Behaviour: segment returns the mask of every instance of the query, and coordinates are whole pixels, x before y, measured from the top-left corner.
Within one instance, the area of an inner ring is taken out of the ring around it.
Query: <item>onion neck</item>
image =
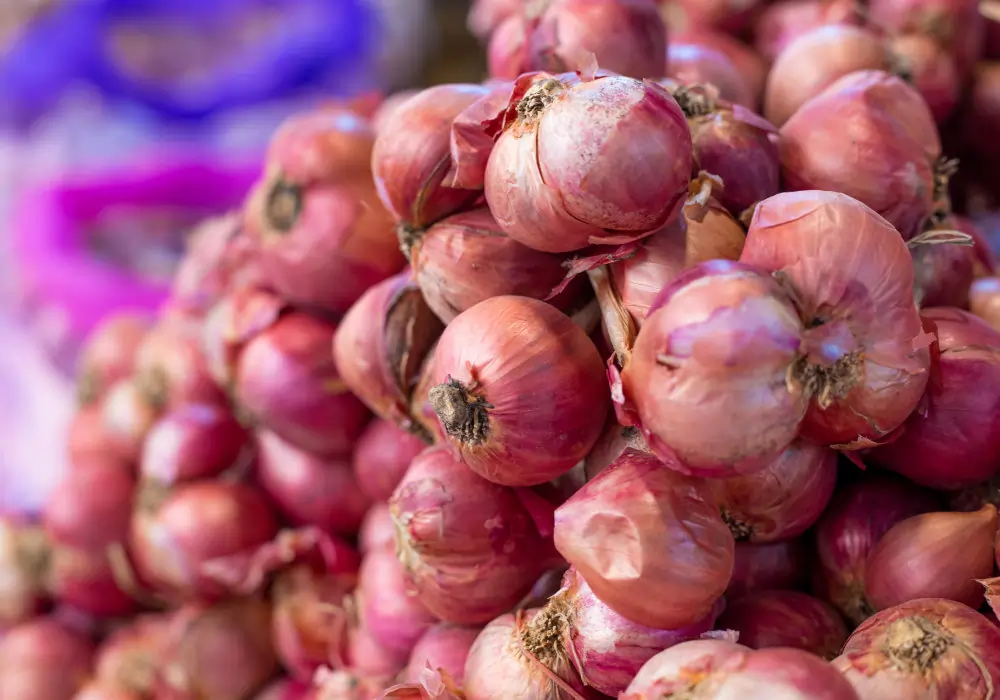
[[[423,229],[419,229],[405,222],[399,222],[396,228],[396,232],[400,247],[400,249],[407,261],[412,261],[412,250],[421,240],[425,232]]]
[[[564,83],[554,78],[546,78],[536,83],[529,88],[518,103],[516,109],[519,123],[527,125],[536,122],[547,108],[566,87]]]
[[[529,656],[557,674],[566,667],[568,659],[567,645],[572,622],[572,607],[565,596],[556,593],[549,601],[530,621],[516,632],[522,648]]]
[[[681,86],[675,89],[672,94],[684,113],[686,118],[690,119],[710,114],[716,110],[715,101],[704,87],[699,85]]]
[[[792,366],[791,370],[795,379],[803,388],[807,394],[815,399],[821,409],[827,409],[835,400],[845,398],[861,380],[863,373],[863,353],[847,324],[843,321],[817,322],[803,333],[802,354]]]
[[[303,203],[303,196],[302,187],[285,179],[280,173],[275,177],[266,195],[264,206],[264,215],[269,229],[282,233],[288,233],[295,225],[302,211]]]
[[[729,528],[736,542],[748,542],[751,538],[753,534],[753,528],[749,523],[722,507],[720,514],[723,521]]]
[[[474,394],[471,388],[449,376],[445,382],[431,389],[429,393],[429,401],[447,435],[467,447],[474,447],[484,444],[490,436],[489,410],[493,408],[485,399]]]

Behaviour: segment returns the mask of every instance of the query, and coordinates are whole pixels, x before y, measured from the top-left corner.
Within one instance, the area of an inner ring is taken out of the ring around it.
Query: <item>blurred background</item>
[[[278,123],[291,113],[331,100],[353,99],[432,83],[481,80],[486,72],[482,50],[466,29],[469,0],[4,0],[0,2],[0,338],[0,510],[32,510],[64,464],[64,436],[74,405],[72,374],[81,341],[101,318],[120,309],[154,312],[161,303],[192,224],[238,205],[257,176],[266,142]]]

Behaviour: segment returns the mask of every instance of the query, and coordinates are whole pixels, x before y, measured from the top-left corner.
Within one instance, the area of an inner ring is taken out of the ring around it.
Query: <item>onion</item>
[[[106,396],[100,404],[100,426],[91,439],[98,444],[90,446],[96,450],[103,444],[111,448],[114,458],[132,466],[138,464],[145,439],[158,417],[158,410],[148,402],[135,379],[127,379],[116,382],[109,390]],[[78,442],[74,441],[74,453],[80,449]],[[81,430],[91,426],[77,426]]]
[[[0,517],[0,637],[6,629],[28,620],[41,611],[45,598],[44,581],[49,553],[49,545],[41,528],[27,523],[18,522],[10,518]]]
[[[992,328],[1000,333],[1000,277],[985,277],[980,279],[973,281],[969,289],[969,308],[972,313],[983,320]]]
[[[161,504],[141,505],[133,516],[131,526],[132,553],[140,576],[167,594],[185,597],[213,598],[222,596],[227,589],[204,570],[205,564],[213,560],[254,550],[274,537],[278,529],[274,516],[261,495],[255,490],[242,484],[217,481],[200,481],[176,486]]]
[[[201,329],[199,324],[181,319],[163,319],[146,335],[136,354],[134,381],[150,405],[158,409],[174,407],[188,403],[200,403],[225,405],[227,399],[211,375],[201,343]]]
[[[730,476],[760,469],[780,454],[793,440],[806,407],[807,393],[786,380],[798,351],[803,327],[789,298],[773,278],[747,266],[727,261],[709,261],[690,269],[661,291],[637,338],[630,363],[626,365],[621,375],[625,399],[634,403],[650,448],[673,467],[698,476]],[[730,418],[721,425],[716,418],[723,413]]]
[[[958,69],[958,81],[963,81],[982,53],[985,35],[985,19],[976,0],[871,0],[867,9],[869,21],[891,35],[922,34],[931,38],[953,55]]]
[[[485,196],[500,227],[512,238],[532,248],[550,252],[568,252],[593,244],[622,243],[639,239],[670,223],[679,215],[685,196],[691,170],[691,141],[682,111],[664,88],[656,84],[613,75],[586,80],[573,75],[528,74],[517,80],[507,110],[506,129],[499,135],[488,161],[485,180]]]
[[[440,623],[427,630],[414,647],[411,653],[408,665],[403,674],[405,681],[418,682],[422,674],[426,668],[443,671],[460,686],[463,680],[466,661],[471,647],[480,632],[479,628],[457,626],[446,623]]]
[[[450,323],[457,315],[480,302],[496,296],[515,295],[545,300],[565,276],[564,257],[533,250],[507,236],[500,228],[487,207],[454,215],[430,227],[413,245],[410,256],[414,273],[427,304],[444,323]]]
[[[93,649],[89,640],[84,636],[59,623],[53,618],[38,618],[13,629],[0,639],[0,697],[21,700],[69,700],[87,681]]]
[[[313,695],[308,696],[308,700],[382,700],[389,680],[381,677],[369,677],[345,670],[320,673],[314,683]],[[441,700],[452,700],[450,697]]]
[[[270,643],[270,607],[267,603],[250,599],[237,599],[210,607],[188,606],[177,610],[171,623],[166,652],[161,660],[161,682],[167,697],[192,698],[211,698],[215,700],[242,700],[261,687],[277,670],[277,661]]]
[[[427,445],[415,436],[400,429],[388,421],[378,419],[370,423],[357,442],[353,456],[353,466],[355,477],[362,492],[374,501],[385,501],[389,499],[405,473],[411,462]]]
[[[378,643],[364,624],[359,622],[351,627],[349,631],[349,637],[348,658],[350,669],[363,676],[371,678],[391,678],[396,676],[403,670],[406,665],[408,657],[406,653],[389,649]]]
[[[865,21],[862,11],[853,0],[778,0],[763,10],[755,27],[755,48],[767,61],[772,62],[779,57],[788,45],[801,36],[825,25],[834,24],[863,25]]]
[[[700,85],[708,85],[714,87],[721,99],[752,109],[756,106],[756,98],[751,87],[727,55],[720,51],[697,44],[671,41],[668,52],[668,70],[667,75],[685,86]]]
[[[580,69],[585,56],[592,55],[601,68],[622,75],[637,78],[655,78],[664,75],[666,67],[667,32],[657,6],[650,0],[545,0],[525,7],[520,12],[511,14],[497,27],[491,38],[488,49],[488,66],[490,77],[511,80],[531,71],[563,72]]]
[[[931,215],[947,210],[947,194],[944,190],[952,163],[941,159],[941,147],[932,115],[920,95],[902,80],[881,71],[857,71],[838,80],[807,102],[782,126],[780,146],[783,177],[788,190],[826,189],[856,198],[886,218],[906,238],[913,237]],[[842,129],[845,123],[853,124],[851,130]]]
[[[281,317],[274,324],[251,340],[242,351],[236,372],[235,398],[257,422],[297,447],[321,455],[347,455],[368,419],[366,408],[352,395],[339,374],[329,351],[337,326],[304,313],[291,313]]]
[[[662,629],[674,629],[695,623],[707,616],[727,586],[733,567],[733,540],[706,485],[666,467],[651,456],[627,450],[617,461],[594,478],[555,512],[555,547],[578,570],[600,600],[617,613],[634,622]],[[654,597],[647,594],[651,589],[659,592]]]
[[[819,519],[833,494],[837,479],[837,465],[836,452],[801,440],[795,442],[783,451],[779,457],[759,471],[749,475],[736,476],[713,483],[721,508],[722,516],[737,541],[764,543],[793,538],[802,534]]]
[[[254,700],[309,700],[313,697],[312,692],[309,686],[287,678],[282,678],[271,683],[259,693],[254,696]]]
[[[726,31],[734,35],[742,32],[764,4],[761,0],[744,0],[740,2],[734,2],[723,0],[680,0],[676,3],[667,3],[666,13],[671,27],[683,30],[687,28],[712,28]]]
[[[933,380],[928,387],[925,399],[905,423],[896,440],[871,452],[872,460],[920,484],[938,489],[961,489],[989,479],[1000,472],[1000,426],[996,410],[1000,397],[1000,386],[994,388],[1000,373],[1000,334],[972,315],[957,309],[941,308],[924,310],[922,317],[936,327],[938,356]]]
[[[969,295],[977,263],[975,249],[971,246],[947,243],[943,244],[917,246],[912,252],[915,277],[915,297],[922,307],[950,306],[965,308],[969,306]]]
[[[810,557],[803,538],[764,544],[753,544],[745,542],[737,542],[734,552],[734,565],[733,574],[726,592],[728,596],[739,596],[746,593],[762,590],[786,589],[797,589],[802,587],[811,564]]]
[[[257,478],[263,490],[287,519],[295,525],[313,525],[327,532],[342,533],[353,533],[357,531],[372,501],[361,490],[349,463],[342,458],[323,458],[299,449],[270,432],[258,431],[259,454],[257,464]]]
[[[589,337],[566,316],[542,301],[505,295],[484,301],[458,316],[443,333],[434,354],[430,402],[436,414],[435,434],[470,468],[480,476],[500,484],[518,486],[541,484],[565,473],[585,457],[600,435],[606,415],[608,390],[603,363]]]
[[[889,697],[904,699],[930,697],[989,698],[1000,681],[1000,630],[980,614],[960,603],[937,599],[921,599],[907,602],[879,613],[862,624],[849,638],[842,654],[833,663],[854,686],[860,700],[878,700]]]
[[[522,4],[521,0],[474,0],[473,4],[468,17],[468,27],[473,34],[480,39],[487,39],[504,19],[514,14],[520,9]]]
[[[815,442],[852,449],[871,445],[899,426],[916,407],[929,379],[931,337],[923,331],[913,300],[913,271],[907,247],[894,228],[864,204],[840,193],[814,191],[780,194],[756,206],[741,261],[778,275],[793,291],[804,326],[802,356],[790,375],[812,399],[800,433]]]
[[[236,367],[240,353],[248,342],[273,325],[288,306],[287,302],[272,292],[256,287],[246,287],[231,291],[210,309],[203,322],[202,329],[202,343],[210,373],[218,384],[231,391],[235,376]]]
[[[389,507],[384,503],[375,503],[367,512],[360,528],[358,537],[359,543],[359,551],[363,554],[379,549],[394,547],[395,528]]]
[[[803,106],[841,78],[857,71],[887,69],[888,55],[883,41],[872,31],[864,28],[840,24],[819,27],[795,39],[777,56],[768,78],[764,100],[764,116],[777,126],[782,126]]]
[[[451,165],[450,152],[451,122],[467,107],[488,92],[486,87],[468,84],[446,84],[429,88],[410,98],[391,114],[379,131],[372,154],[372,168],[378,193],[385,207],[405,229],[416,230],[422,229],[452,213],[466,207],[479,197],[479,192],[443,186],[443,181]]]
[[[935,498],[929,493],[901,479],[884,474],[867,474],[860,480],[846,485],[840,489],[815,529],[817,561],[816,593],[833,604],[854,624],[862,622],[874,612],[865,595],[868,559],[878,540],[897,523],[907,518],[936,509]]]
[[[370,123],[347,109],[327,109],[290,118],[275,135],[269,148],[266,172],[249,196],[244,212],[243,224],[249,238],[255,243],[262,281],[293,302],[342,314],[368,287],[396,273],[405,263],[397,248],[391,218],[380,206],[369,168],[375,137]]]
[[[144,615],[135,618],[114,632],[103,642],[96,660],[94,675],[97,681],[103,688],[114,689],[135,694],[141,698],[150,697],[154,692],[160,663],[168,641],[169,617],[157,615]]]
[[[366,627],[377,644],[390,652],[401,656],[404,662],[419,639],[437,620],[427,609],[419,598],[408,591],[404,568],[392,551],[374,550],[369,552],[363,561],[360,573],[359,585],[356,593],[361,624]]]
[[[104,421],[103,408],[105,400],[99,400],[78,408],[69,425],[66,440],[70,466],[96,460],[100,461],[109,460],[119,462],[126,470],[131,465],[119,455],[121,445],[107,428]],[[122,393],[118,387],[118,394]]]
[[[961,81],[954,58],[938,43],[930,36],[919,34],[911,34],[893,37],[890,45],[893,58],[898,70],[904,74],[919,92],[926,102],[938,124],[943,124],[953,112],[959,101]]]
[[[378,104],[371,118],[372,127],[376,135],[383,131],[390,122],[392,115],[412,97],[420,93],[420,89],[406,89],[394,93],[388,96]]]
[[[830,660],[838,655],[848,635],[846,625],[838,612],[827,603],[801,592],[780,590],[770,591],[752,592],[740,598],[727,601],[726,609],[718,621],[718,628],[734,630],[739,633],[740,643],[753,649],[776,647],[799,648]]]
[[[621,700],[640,700],[653,697],[689,696],[717,700],[728,700],[738,698],[780,698],[784,700],[857,700],[850,684],[822,659],[800,649],[777,648],[754,651],[742,645],[720,640],[696,640],[675,646],[657,655],[646,664],[623,695]]]
[[[143,447],[140,472],[142,478],[166,486],[182,481],[215,477],[236,464],[248,441],[247,433],[228,409],[217,405],[187,404],[170,411],[160,418],[150,431]]]
[[[671,46],[677,43],[692,44],[715,50],[725,55],[735,67],[747,85],[752,101],[748,106],[755,110],[760,101],[768,72],[768,68],[761,56],[751,47],[734,37],[722,32],[703,29],[695,29],[682,33]]]
[[[105,319],[89,336],[80,353],[77,372],[78,391],[81,403],[86,404],[99,400],[115,382],[128,378],[132,374],[136,353],[150,327],[150,320],[145,316],[132,313],[121,313]]]
[[[43,514],[43,522],[46,534],[56,544],[79,548],[95,553],[103,553],[108,545],[125,541],[129,528],[135,483],[133,475],[116,464],[92,462],[69,471],[51,493]]]
[[[92,550],[57,543],[53,548],[47,573],[49,591],[53,599],[60,604],[72,608],[75,613],[83,613],[94,618],[117,618],[134,613],[139,605],[129,591],[123,590],[118,581],[118,574],[105,550]]]
[[[868,558],[865,585],[866,598],[876,610],[883,610],[905,602],[922,598],[946,598],[977,607],[983,603],[983,591],[977,580],[990,577],[994,569],[994,541],[997,535],[997,508],[986,504],[981,510],[971,513],[930,512],[908,518],[893,526],[877,543]]]
[[[421,366],[444,327],[425,302],[416,283],[406,275],[400,275],[373,287],[364,294],[343,319],[334,338],[334,356],[338,372],[348,388],[378,416],[420,436],[424,430],[410,419],[410,398]]]

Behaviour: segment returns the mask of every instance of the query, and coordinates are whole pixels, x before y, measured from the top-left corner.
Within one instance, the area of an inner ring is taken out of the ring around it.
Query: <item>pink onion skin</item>
[[[938,124],[943,124],[954,111],[959,101],[961,81],[954,58],[930,36],[919,34],[908,34],[893,38],[890,45],[896,61],[901,62],[905,71],[909,74],[912,83],[924,98]]]
[[[120,587],[107,552],[100,550],[95,551],[66,545],[56,545],[53,550],[49,564],[48,576],[49,580],[48,587],[52,598],[61,605],[70,607],[75,611],[96,618],[117,618],[132,614],[139,608],[139,604],[133,596]]]
[[[572,567],[565,576],[563,589],[555,596],[570,607],[570,626],[567,645],[572,647],[574,663],[584,683],[606,695],[616,697],[626,688],[645,662],[666,648],[685,641],[697,638],[711,629],[719,612],[724,606],[721,598],[706,617],[691,625],[676,629],[656,629],[632,622],[614,612],[597,598],[580,574]]]
[[[132,554],[139,574],[161,591],[170,595],[210,599],[222,596],[227,590],[202,569],[211,560],[252,550],[271,540],[278,533],[278,525],[272,512],[265,500],[255,489],[241,484],[217,481],[200,481],[177,486],[160,506],[152,511],[139,510],[133,515],[131,527]]]
[[[671,41],[668,51],[668,66],[667,75],[683,85],[710,85],[718,90],[718,95],[721,99],[752,109],[756,106],[756,97],[752,91],[752,86],[747,82],[727,55],[720,51],[697,44]]]
[[[452,213],[468,206],[480,195],[475,191],[445,187],[443,181],[450,166],[451,123],[463,110],[488,91],[484,86],[465,84],[445,84],[429,88],[410,98],[390,115],[378,133],[372,153],[372,167],[376,188],[385,207],[398,222],[415,229],[424,228]]]
[[[135,360],[134,379],[144,398],[154,407],[159,409],[191,403],[201,403],[226,405],[226,398],[222,390],[211,375],[203,349],[200,324],[182,318],[172,319],[166,317],[147,333],[137,352]]]
[[[894,525],[877,543],[868,558],[865,585],[866,598],[876,610],[883,610],[908,601],[923,598],[940,598],[959,601],[974,608],[983,603],[983,588],[977,581],[992,576],[994,569],[994,544],[997,534],[997,508],[990,503],[977,511],[969,513],[932,512],[910,517]]]
[[[747,2],[735,3],[716,0],[681,0],[675,5],[668,3],[664,11],[672,28],[684,31],[689,28],[696,29],[717,29],[736,35],[741,33],[758,13],[764,3],[757,0],[751,0]]]
[[[958,309],[941,308],[924,310],[921,315],[935,325],[940,355],[924,401],[903,426],[898,439],[871,452],[872,461],[930,488],[958,490],[988,480],[1000,472],[1000,425],[997,410],[1000,405],[1000,389],[994,389],[1000,378],[1000,334],[972,315]]]
[[[154,692],[158,670],[168,641],[170,620],[169,616],[147,614],[134,618],[111,634],[99,648],[94,670],[94,676],[100,686],[134,693],[140,698],[148,697]]]
[[[137,465],[141,457],[141,453],[145,439],[158,417],[158,410],[147,400],[135,379],[131,378],[126,380],[122,380],[113,385],[100,405],[100,432],[104,434],[104,438],[111,447],[113,456],[128,465]]]
[[[683,113],[664,88],[654,83],[613,75],[581,82],[575,75],[550,76],[539,74],[522,76],[515,84],[510,107],[522,113],[499,136],[489,158],[485,178],[485,196],[499,225],[510,237],[534,249],[549,252],[569,252],[594,244],[617,244],[639,239],[672,222],[679,214],[686,195],[691,169],[691,141]],[[621,161],[622,156],[639,148],[641,155]],[[589,143],[591,148],[579,149],[579,143]]]
[[[186,404],[164,414],[151,429],[144,444],[140,466],[140,477],[167,486],[182,481],[216,477],[235,464],[248,443],[248,435],[229,409],[218,405]]]
[[[850,449],[870,446],[900,425],[916,407],[926,387],[930,373],[929,336],[924,332],[913,299],[913,270],[907,246],[892,225],[862,203],[840,193],[807,191],[776,195],[756,207],[740,262],[783,276],[799,298],[799,313],[807,329],[803,335],[804,364],[793,373],[797,383],[811,385],[810,374],[822,367],[800,435],[815,442]],[[842,260],[840,264],[822,264],[817,261]]]
[[[357,593],[361,623],[368,628],[374,641],[383,648],[406,659],[421,636],[438,620],[408,588],[405,570],[392,551],[376,550],[368,553],[362,563]]]
[[[433,428],[438,439],[478,475],[502,485],[523,486],[540,484],[562,475],[583,459],[600,436],[609,403],[604,365],[593,343],[571,319],[544,302],[521,297],[503,296],[483,301],[457,317],[444,331],[434,353],[430,399],[438,418]],[[454,409],[473,399],[482,399],[474,410],[454,413]]]
[[[968,308],[970,289],[974,280],[977,263],[975,249],[969,246],[955,244],[922,245],[913,250],[913,256],[916,288],[915,295],[922,307],[952,306],[960,308]]]
[[[385,129],[392,115],[410,98],[420,93],[420,89],[406,89],[391,94],[379,103],[372,115],[371,119],[371,123],[376,135]]]
[[[489,38],[503,20],[519,11],[522,5],[521,0],[474,0],[468,16],[468,28],[476,37],[482,40]]]
[[[803,588],[811,562],[805,540],[801,538],[765,544],[753,544],[745,542],[737,542],[734,552],[734,565],[733,574],[726,592],[727,596],[736,597],[753,591],[779,589],[790,590]]]
[[[284,311],[288,311],[288,303],[274,293],[259,287],[253,286],[235,290],[220,299],[208,312],[202,324],[202,345],[210,373],[217,383],[231,393],[240,354],[248,342],[272,326]]]
[[[511,13],[496,29],[488,46],[488,65],[490,78],[512,80],[531,71],[561,72],[582,69],[581,58],[591,54],[602,69],[633,78],[655,78],[664,75],[666,67],[667,31],[657,7],[651,0],[549,0],[537,9],[526,7],[518,13]]]
[[[44,578],[47,558],[49,554],[49,545],[42,529],[36,525],[18,521],[10,517],[0,517],[0,636],[8,629],[32,618],[42,611],[45,600]]]
[[[464,676],[465,665],[472,645],[480,633],[481,628],[457,626],[446,623],[440,623],[427,630],[414,647],[407,666],[403,673],[403,680],[417,683],[425,669],[444,670],[457,685],[461,686]]]
[[[706,617],[727,586],[733,569],[733,540],[706,485],[660,463],[652,456],[627,450],[618,460],[580,490],[556,511],[554,540],[557,550],[578,570],[599,599],[618,614],[634,622],[661,629],[675,629],[696,623]],[[658,596],[641,595],[653,587],[663,593]]]
[[[902,479],[886,474],[864,474],[863,479],[841,486],[815,530],[817,563],[815,593],[832,603],[854,624],[860,623],[874,612],[864,594],[869,555],[881,537],[897,523],[912,516],[936,510],[938,505],[933,494]]]
[[[789,44],[799,37],[825,25],[836,24],[863,25],[865,20],[852,0],[780,0],[764,8],[755,27],[755,39],[754,46],[764,59],[773,63]]]
[[[985,277],[972,282],[969,291],[969,308],[972,313],[983,320],[993,329],[1000,332],[1000,277]]]
[[[133,313],[120,313],[105,319],[89,336],[79,355],[77,374],[77,380],[81,401],[86,404],[99,400],[115,382],[128,378],[132,374],[136,353],[151,325],[149,317]]]
[[[415,458],[389,503],[396,529],[397,553],[421,602],[438,618],[458,624],[483,624],[512,609],[528,592],[552,558],[551,546],[540,534],[531,513],[515,491],[493,483],[472,472],[444,446],[430,449]],[[474,588],[467,584],[473,578],[477,583]]]
[[[626,400],[635,404],[645,438],[653,452],[674,468],[696,476],[724,477],[753,472],[777,457],[794,440],[808,397],[794,385],[790,392],[785,378],[799,349],[802,325],[789,298],[771,276],[736,262],[718,260],[703,263],[686,271],[661,291],[637,337],[631,358],[621,375]],[[721,411],[733,418],[722,426],[714,418]]]
[[[750,593],[742,597],[727,601],[726,609],[718,621],[718,628],[733,630],[739,633],[740,643],[753,649],[780,647],[798,648],[830,660],[838,655],[849,633],[841,616],[831,605],[802,592],[777,590]]]
[[[958,82],[964,81],[974,64],[980,59],[984,44],[986,19],[979,11],[979,4],[971,0],[873,0],[869,3],[868,16],[873,26],[878,26],[891,35],[924,34],[934,39],[954,57],[958,71]]]
[[[120,463],[123,469],[133,468],[131,464],[120,452],[121,445],[105,423],[103,412],[104,400],[100,400],[79,408],[71,420],[66,439],[70,466],[94,460],[104,461],[109,460]],[[133,448],[128,451],[133,454],[137,451]]]
[[[369,424],[356,443],[352,461],[355,477],[362,492],[373,501],[387,501],[406,472],[412,460],[427,447],[426,443],[412,434],[400,429],[388,421],[377,419]]]
[[[722,32],[705,29],[692,29],[676,37],[676,43],[692,44],[702,46],[723,53],[732,63],[746,83],[752,97],[751,109],[756,109],[761,99],[768,71],[768,67],[757,51],[737,38]]]
[[[701,640],[684,643],[663,652],[648,663],[623,696],[621,700],[638,700],[675,691],[682,692],[694,688],[693,692],[715,700],[732,700],[749,697],[772,698],[780,697],[790,700],[858,700],[851,685],[825,661],[806,651],[790,648],[773,648],[754,651],[730,642],[714,642],[725,647],[704,647],[710,640]],[[698,680],[692,685],[692,673]]]
[[[338,373],[330,349],[337,326],[303,313],[289,313],[248,343],[241,353],[236,373],[235,399],[261,424],[295,446],[318,455],[347,455],[363,429],[369,415],[363,404],[351,394]]]
[[[254,700],[309,700],[312,692],[310,686],[287,678],[283,678],[273,682],[254,696]]]
[[[52,492],[43,514],[43,523],[47,536],[56,543],[100,553],[110,544],[124,542],[128,532],[135,486],[135,480],[132,474],[115,464],[93,462],[69,471]]]
[[[367,512],[361,525],[358,537],[359,541],[359,551],[363,554],[376,550],[386,548],[392,549],[394,547],[395,527],[388,504],[384,503],[375,503]]]
[[[746,541],[759,544],[788,539],[801,535],[819,519],[833,495],[837,480],[837,457],[834,451],[799,439],[785,449],[779,457],[759,471],[713,482],[722,509],[723,517],[737,541]]]
[[[273,433],[259,430],[257,436],[259,450],[257,464],[257,479],[262,489],[275,504],[283,516],[295,525],[313,525],[330,533],[353,533],[357,531],[372,501],[362,492],[348,461],[340,458],[322,458],[297,448]]]
[[[1000,681],[1000,630],[982,615],[960,603],[941,599],[922,599],[908,602],[878,613],[866,621],[850,636],[841,655],[833,663],[853,685],[860,700],[876,700],[887,697],[914,698],[929,697],[988,698]]]
[[[371,631],[363,624],[359,623],[351,627],[349,631],[348,662],[349,668],[360,675],[370,678],[389,678],[396,677],[406,666],[408,657],[406,653],[388,649],[380,644],[372,635]]]
[[[90,671],[93,647],[89,639],[51,618],[38,618],[9,630],[0,640],[0,697],[21,700],[70,700],[76,692],[84,686]]]

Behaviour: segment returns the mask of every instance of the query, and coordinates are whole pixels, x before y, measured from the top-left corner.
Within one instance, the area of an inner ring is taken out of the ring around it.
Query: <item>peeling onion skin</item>
[[[718,629],[738,631],[740,643],[753,649],[777,647],[788,647],[801,649],[830,660],[837,656],[848,636],[848,630],[840,614],[827,603],[802,592],[777,590],[753,592],[739,598],[727,600],[726,609],[718,621]]]
[[[771,276],[737,262],[710,261],[689,269],[661,291],[637,337],[631,360],[621,372],[625,398],[635,404],[644,434],[652,451],[669,465],[694,476],[723,477],[751,473],[772,461],[793,441],[809,397],[787,382],[788,369],[797,355],[803,327],[789,298]],[[723,425],[715,419],[718,415],[730,416]]]
[[[710,85],[716,89],[721,99],[752,109],[757,105],[751,86],[729,58],[720,51],[695,44],[671,41],[668,51],[668,77],[673,78],[683,85]]]
[[[581,249],[592,244],[616,244],[641,239],[678,218],[687,193],[692,161],[690,135],[683,113],[664,87],[654,83],[610,74],[583,81],[574,74],[555,76],[526,74],[517,80],[511,102],[520,114],[498,137],[488,160],[485,181],[485,197],[499,225],[512,238],[536,250],[559,253]]]
[[[861,625],[849,638],[842,654],[833,663],[853,685],[860,700],[881,700],[885,698],[964,698],[983,700],[991,697],[1000,683],[1000,630],[984,616],[961,603],[940,599],[919,599],[879,612]]]
[[[924,332],[913,298],[913,269],[907,245],[890,223],[863,204],[846,195],[830,192],[804,191],[777,195],[757,205],[740,261],[783,277],[798,299],[799,313],[807,329],[803,335],[804,362],[793,372],[794,383],[803,384],[811,400],[800,433],[816,443],[854,449],[871,446],[900,425],[917,406],[930,377],[930,336]]]
[[[939,357],[924,401],[903,426],[897,440],[871,451],[870,456],[874,463],[901,474],[919,484],[937,489],[958,490],[986,481],[1000,473],[1000,334],[969,313],[953,308],[924,309],[923,318],[932,322],[936,328]]]
[[[477,474],[498,484],[513,486],[537,485],[563,475],[584,458],[601,435],[610,400],[603,362],[591,340],[572,320],[547,303],[522,297],[504,296],[485,300],[457,317],[444,331],[434,352],[430,398],[437,417],[433,427],[437,438]]]
[[[653,456],[629,450],[555,511],[555,545],[559,552],[576,568],[599,599],[618,614],[634,622],[662,629],[675,629],[696,623],[707,616],[726,588],[733,569],[733,538],[705,484],[662,465]],[[650,590],[660,591],[660,595],[648,596]]]
[[[676,3],[664,3],[664,12],[671,27],[683,31],[687,29],[708,28],[722,30],[735,35],[741,34],[765,3],[758,0],[747,0],[740,2],[733,2],[729,0],[681,0]]]

